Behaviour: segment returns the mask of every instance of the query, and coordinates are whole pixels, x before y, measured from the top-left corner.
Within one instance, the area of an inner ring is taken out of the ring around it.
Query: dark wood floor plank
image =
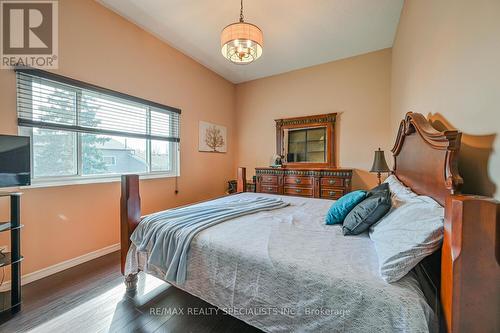
[[[5,316],[0,318],[0,332],[48,332],[52,333],[65,332],[77,333],[138,332],[142,333],[181,332],[234,332],[257,333],[261,331],[235,318],[223,313],[204,301],[150,276],[140,274],[138,292],[134,295],[126,294],[119,266],[119,252],[110,254],[29,284],[23,287],[23,304],[21,312],[11,318]],[[205,310],[201,314],[188,309]]]

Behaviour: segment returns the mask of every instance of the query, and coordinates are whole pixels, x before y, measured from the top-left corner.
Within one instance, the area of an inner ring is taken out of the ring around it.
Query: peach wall
[[[249,168],[248,172],[252,175],[256,166],[268,166],[275,151],[275,126],[274,119],[337,112],[339,116],[336,128],[337,132],[338,166],[348,168],[354,168],[353,188],[368,188],[376,184],[376,177],[368,172],[373,160],[373,151],[380,147],[386,151],[386,158],[389,162],[392,136],[390,132],[390,83],[391,49],[385,49],[380,51],[290,72],[237,85],[236,90],[237,130],[238,134],[237,165]]]
[[[59,68],[56,73],[157,102],[181,108],[181,176],[179,180],[180,193],[176,196],[174,192],[174,178],[168,178],[142,181],[143,211],[146,213],[223,194],[226,186],[226,181],[235,175],[234,165],[235,149],[234,85],[121,17],[91,0],[59,0]],[[27,189],[22,202],[22,221],[25,225],[22,235],[23,273],[29,273],[119,242],[119,183],[111,183]],[[15,76],[12,71],[0,70],[0,133],[17,134]],[[198,120],[208,120],[228,127],[228,154],[198,153]],[[0,240],[0,245],[9,243],[4,234]]]
[[[439,0],[405,1],[393,48],[392,63],[391,114],[392,133],[396,133],[397,124],[407,111],[415,111],[428,115],[438,128],[458,128],[464,133],[459,167],[464,179],[464,192],[493,196],[500,199],[500,101],[500,22],[498,15],[500,8],[500,0]]]

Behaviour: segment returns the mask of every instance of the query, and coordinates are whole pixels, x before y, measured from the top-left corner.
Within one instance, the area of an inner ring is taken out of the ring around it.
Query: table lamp
[[[386,162],[384,152],[379,147],[378,149],[375,153],[373,164],[371,169],[370,172],[375,172],[377,173],[378,181],[379,186],[381,183],[381,173],[384,172],[390,172],[390,170]]]

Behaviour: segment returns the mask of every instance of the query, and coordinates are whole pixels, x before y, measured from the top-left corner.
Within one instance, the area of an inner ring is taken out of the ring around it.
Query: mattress
[[[282,200],[290,203],[289,207],[267,212],[260,212],[230,220],[202,231],[191,242],[188,258],[187,279],[182,285],[174,285],[198,297],[236,317],[266,332],[423,332],[436,331],[436,317],[426,300],[414,273],[410,273],[396,283],[388,284],[379,275],[377,257],[374,246],[367,233],[356,236],[343,236],[340,226],[328,226],[324,224],[325,215],[333,201],[329,200],[281,196]],[[161,269],[147,264],[148,252],[138,252],[132,243],[127,259],[126,274],[141,270],[163,279],[166,274]],[[234,200],[238,197],[270,196],[265,194],[244,193],[215,200],[224,202]]]

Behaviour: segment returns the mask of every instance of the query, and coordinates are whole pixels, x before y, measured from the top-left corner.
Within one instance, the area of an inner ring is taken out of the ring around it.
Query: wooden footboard
[[[237,193],[246,192],[247,181],[246,180],[246,168],[240,167],[239,166],[237,173]]]
[[[139,175],[123,175],[121,178],[121,190],[120,213],[120,231],[121,253],[121,271],[124,275],[126,258],[131,243],[130,238],[131,235],[139,223],[141,218],[141,207],[139,189]]]

